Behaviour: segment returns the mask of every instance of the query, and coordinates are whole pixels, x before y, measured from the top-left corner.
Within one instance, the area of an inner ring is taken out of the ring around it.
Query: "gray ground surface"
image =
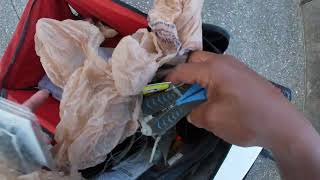
[[[305,31],[306,53],[306,75],[307,85],[306,90],[307,90],[305,106],[305,113],[312,122],[319,132],[320,132],[320,89],[320,0],[314,0],[306,4],[302,7],[304,18]]]
[[[1,34],[0,41],[0,56],[1,58],[3,54],[9,40],[10,40],[11,36],[15,29],[16,25],[18,22],[18,17],[22,12],[27,1],[28,0],[0,0],[0,36]]]
[[[271,0],[267,1],[263,0],[252,1],[248,0],[235,0],[231,1],[219,0],[205,0],[204,13],[204,22],[210,23],[221,26],[230,32],[231,38],[231,44],[227,52],[239,58],[251,67],[269,79],[289,87],[294,91],[294,103],[311,118],[316,126],[320,127],[318,119],[320,116],[318,109],[320,104],[320,70],[319,52],[320,46],[319,42],[320,36],[319,32],[320,26],[320,9],[319,0],[315,0],[303,6],[303,10],[305,26],[307,59],[305,55],[303,27],[302,20],[301,9],[297,0]],[[12,5],[10,0],[0,0],[0,57],[2,55],[11,35],[15,28],[18,18]],[[275,165],[273,161],[260,156],[249,173],[246,179],[280,179]],[[126,2],[139,8],[145,12],[152,6],[152,0],[145,0],[141,1],[131,0],[123,0]],[[20,14],[27,0],[13,0],[13,3],[16,7],[16,11]],[[307,87],[305,83],[307,79]]]

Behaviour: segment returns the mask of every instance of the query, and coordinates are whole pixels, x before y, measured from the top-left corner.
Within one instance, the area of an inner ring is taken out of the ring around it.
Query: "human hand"
[[[271,148],[272,145],[279,144],[274,142],[282,139],[286,141],[288,136],[292,136],[291,130],[298,131],[298,127],[308,126],[307,121],[300,120],[305,118],[292,106],[282,94],[280,90],[275,87],[269,82],[235,58],[227,55],[221,55],[205,52],[196,52],[191,55],[188,64],[179,65],[167,78],[170,82],[191,84],[197,83],[208,89],[208,101],[204,103],[192,112],[191,116],[191,120],[193,124],[201,128],[205,128],[230,143],[242,146],[255,146],[257,145]]]

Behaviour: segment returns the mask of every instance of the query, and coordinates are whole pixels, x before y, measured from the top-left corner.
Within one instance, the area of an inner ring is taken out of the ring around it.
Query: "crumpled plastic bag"
[[[153,9],[149,12],[148,17],[149,25],[153,31],[150,33],[145,29],[141,29],[131,36],[128,36],[122,39],[115,50],[112,59],[113,63],[112,70],[115,83],[117,89],[122,96],[134,95],[138,94],[143,88],[153,77],[158,68],[164,64],[168,64],[175,65],[183,63],[185,59],[173,59],[174,57],[182,55],[195,50],[202,50],[202,18],[201,14],[203,5],[203,0],[155,0]],[[142,63],[137,63],[138,61]]]
[[[108,61],[99,56],[98,49],[104,38],[102,32],[95,26],[87,22],[81,21],[66,20],[61,22],[49,19],[40,19],[37,24],[35,40],[36,44],[36,51],[50,80],[64,90],[60,106],[60,113],[61,121],[57,127],[55,138],[57,143],[55,150],[57,163],[62,169],[72,167],[72,170],[83,169],[94,166],[104,161],[108,153],[118,144],[135,133],[139,125],[138,120],[141,114],[142,88],[151,81],[160,66],[166,63],[178,64],[183,62],[171,62],[172,58],[192,50],[202,50],[202,34],[201,11],[204,0],[155,0],[155,8],[149,13],[149,24],[153,31],[149,32],[145,29],[141,29],[131,36],[126,36],[121,40]]]
[[[2,157],[1,156],[0,154],[0,179],[9,180],[16,180],[16,178],[20,175],[22,174],[16,170],[12,168],[8,167],[8,165],[6,164],[10,163],[6,161],[8,160],[3,161]]]
[[[18,171],[7,166],[8,162],[0,160],[0,179],[3,180],[84,180],[79,173],[77,174],[71,175],[73,176],[66,175],[62,172],[52,171],[40,170],[33,172],[29,174],[23,175]]]
[[[81,177],[80,173],[72,175],[72,176],[65,175],[63,172],[50,171],[42,170],[38,170],[40,171],[36,171],[30,174],[25,175],[17,177],[18,178],[14,180],[85,180],[85,179]]]
[[[203,0],[156,0],[153,9],[148,13],[149,24],[153,32],[157,35],[158,43],[162,50],[169,51],[174,53],[174,48],[166,48],[167,44],[175,44],[180,55],[191,50],[202,50],[202,14]],[[170,64],[173,62],[165,62]]]

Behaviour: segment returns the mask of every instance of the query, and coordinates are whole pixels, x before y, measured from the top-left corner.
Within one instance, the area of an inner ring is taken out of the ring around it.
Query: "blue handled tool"
[[[176,100],[176,105],[179,106],[191,103],[200,102],[206,101],[207,99],[207,89],[204,88],[197,84],[193,84],[180,98]]]
[[[141,122],[142,129],[141,130],[144,135],[151,136],[161,136],[167,132],[170,129],[176,125],[179,121],[190,113],[191,113],[192,109],[199,105],[207,100],[207,90],[196,83],[192,85],[185,85],[177,87],[174,86],[170,88],[167,91],[147,96],[144,97],[142,108],[144,114],[144,118]]]

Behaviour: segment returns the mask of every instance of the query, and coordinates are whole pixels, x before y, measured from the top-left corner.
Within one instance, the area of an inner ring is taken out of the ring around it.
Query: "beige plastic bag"
[[[34,172],[30,174],[25,175],[17,177],[15,180],[84,180],[86,179],[82,178],[80,173],[72,176],[65,175],[63,172],[49,171],[44,170],[40,170],[35,172]]]
[[[18,171],[15,169],[9,168],[8,165],[10,166],[10,162],[9,162],[1,157],[0,158],[0,179],[3,180],[83,180],[85,179],[81,177],[80,173],[77,173],[72,176],[65,175],[63,172],[49,171],[43,170],[39,170],[34,172],[30,174],[22,175],[20,171]]]
[[[104,39],[103,35],[100,33],[99,29],[88,22],[82,21],[65,20],[64,23],[50,19],[41,19],[37,25],[36,29],[35,42],[36,46],[35,46],[37,54],[41,57],[40,60],[47,74],[50,78],[53,83],[62,88],[66,85],[67,81],[74,71],[79,68],[83,66],[84,62],[87,58],[87,52],[98,48]]]
[[[110,151],[127,137],[133,135],[138,127],[138,120],[141,114],[141,92],[144,86],[148,84],[154,76],[159,67],[165,63],[177,64],[182,62],[171,62],[172,58],[192,50],[202,50],[201,11],[203,0],[155,0],[155,9],[150,12],[150,22],[153,32],[149,32],[145,29],[140,29],[135,34],[123,38],[113,52],[112,58],[107,61],[98,56],[98,48],[104,38],[98,28],[88,22],[67,20],[60,22],[55,20],[45,19],[38,20],[35,40],[37,53],[40,57],[45,70],[52,82],[61,87],[64,91],[60,107],[60,113],[61,121],[58,125],[55,138],[57,142],[56,151],[56,161],[60,167],[69,168],[70,165],[74,170],[88,168],[103,162]],[[166,5],[175,3],[178,7]],[[178,22],[183,20],[187,22]]]
[[[183,54],[188,51],[193,50],[202,50],[202,16],[203,0],[156,0],[155,2],[154,9],[151,10],[148,15],[149,21],[149,25],[157,36],[160,46],[168,52],[168,50],[172,52],[174,48],[170,49],[166,48],[166,44],[175,44],[177,51],[178,49],[179,54]]]
[[[113,64],[112,69],[116,87],[120,94],[125,96],[138,94],[143,88],[154,76],[157,69],[164,64],[176,65],[184,62],[183,59],[172,59],[179,55],[183,55],[191,51],[202,50],[202,18],[201,14],[203,5],[203,0],[155,0],[154,7],[148,14],[149,25],[152,29],[151,34],[145,29],[138,30],[134,35],[123,38],[115,50],[112,58]],[[148,64],[143,70],[138,61],[143,61]],[[148,71],[152,76],[146,76],[144,71]],[[156,63],[158,64],[157,68],[151,63]],[[137,45],[140,45],[140,48],[136,49]]]

